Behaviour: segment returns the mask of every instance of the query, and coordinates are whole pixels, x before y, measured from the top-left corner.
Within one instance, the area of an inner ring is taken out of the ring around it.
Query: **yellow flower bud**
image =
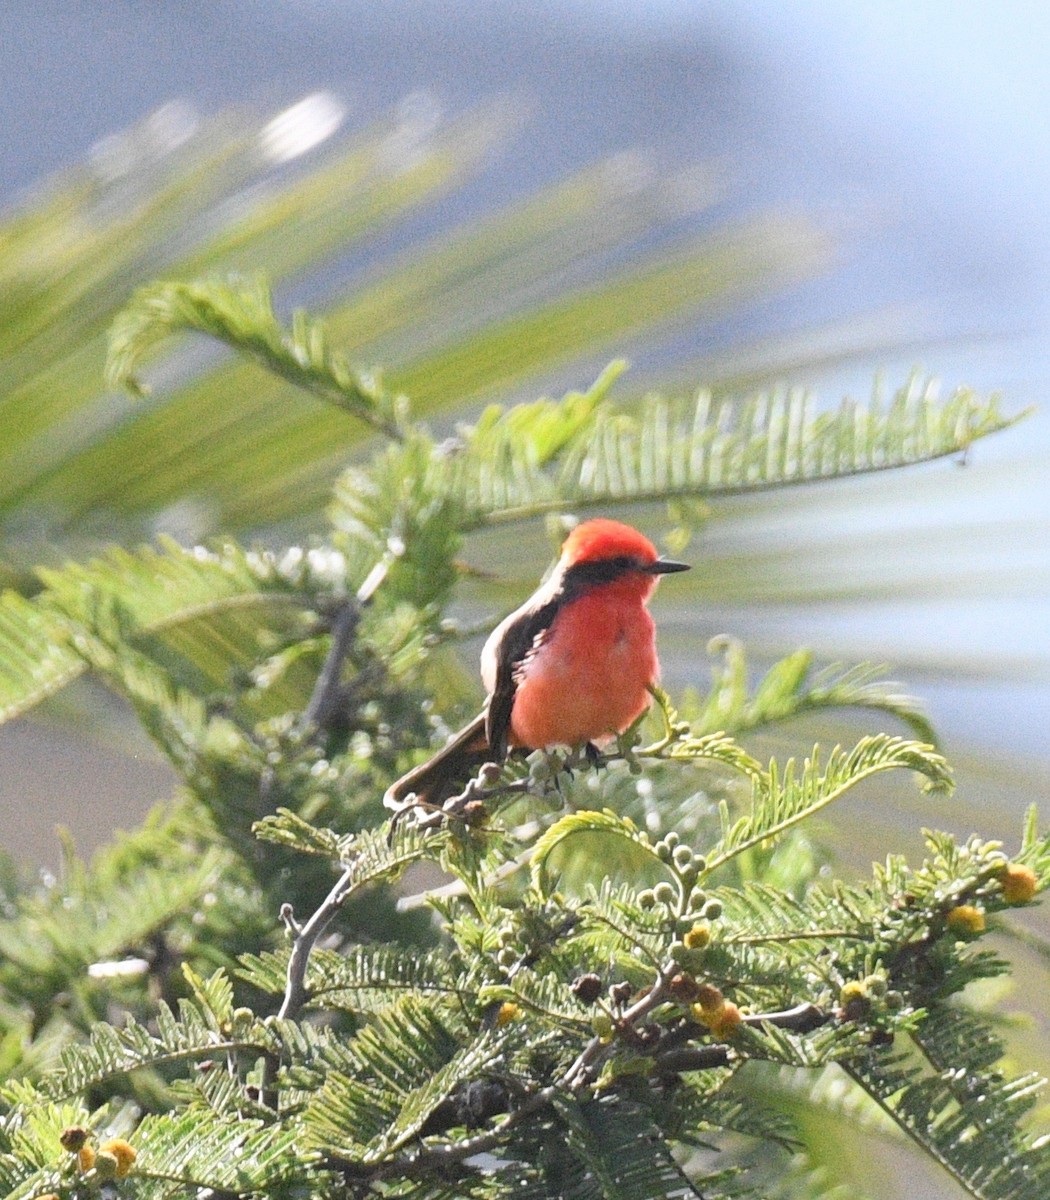
[[[119,1138],[114,1138],[106,1141],[99,1147],[99,1158],[104,1154],[111,1155],[116,1161],[116,1176],[122,1178],[128,1175],[137,1156],[137,1152],[126,1140]]]
[[[1002,887],[1004,899],[1011,905],[1021,905],[1031,901],[1038,890],[1038,882],[1036,874],[1030,867],[1021,864],[1007,863],[998,876]]]
[[[698,924],[691,927],[683,936],[683,943],[689,949],[703,949],[709,944],[711,939],[710,930],[708,926]]]
[[[737,1005],[731,1001],[725,1001],[716,1018],[708,1022],[712,1033],[717,1039],[724,1040],[733,1035],[742,1022],[742,1015]]]
[[[841,1006],[845,1007],[852,1002],[867,1000],[868,996],[867,990],[864,983],[859,981],[850,981],[843,985],[841,989],[839,998]]]
[[[85,1143],[77,1153],[78,1166],[81,1172],[88,1173],[95,1165],[95,1161],[96,1157],[94,1149],[89,1145]]]
[[[497,1027],[502,1027],[518,1019],[521,1015],[521,1009],[519,1005],[510,1001],[506,1001],[501,1004],[496,1016],[495,1022]]]
[[[740,1011],[736,1004],[724,998],[719,990],[710,985],[700,985],[701,998],[690,1007],[691,1014],[697,1022],[707,1026],[716,1038],[723,1039],[731,1035],[739,1025],[742,1019]]]
[[[946,920],[949,930],[961,936],[975,936],[985,930],[985,918],[983,913],[976,907],[972,905],[959,905],[947,912]]]

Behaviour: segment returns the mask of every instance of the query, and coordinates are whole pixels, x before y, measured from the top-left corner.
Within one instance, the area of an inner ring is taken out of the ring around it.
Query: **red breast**
[[[626,729],[651,702],[647,687],[659,679],[654,623],[643,602],[656,581],[646,576],[628,576],[611,584],[600,585],[566,605],[559,613],[538,649],[523,665],[511,715],[511,740],[516,744],[533,747],[600,742]]]

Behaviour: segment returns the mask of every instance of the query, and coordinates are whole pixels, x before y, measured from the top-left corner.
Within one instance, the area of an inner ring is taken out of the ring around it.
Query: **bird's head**
[[[660,575],[689,569],[689,564],[661,558],[654,546],[638,529],[607,518],[597,518],[582,523],[572,530],[563,544],[559,566],[561,572],[595,583],[611,582],[628,577],[648,584],[647,593]]]

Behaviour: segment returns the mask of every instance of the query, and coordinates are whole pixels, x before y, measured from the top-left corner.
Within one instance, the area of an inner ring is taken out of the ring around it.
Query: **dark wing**
[[[522,664],[541,642],[562,605],[564,595],[560,592],[537,607],[525,610],[507,626],[496,652],[497,668],[495,684],[485,711],[485,728],[493,760],[502,763],[507,753],[511,716]]]
[[[391,785],[384,797],[384,805],[398,812],[404,806],[409,795],[415,795],[415,803],[437,807],[467,781],[470,774],[491,758],[484,732],[484,714],[479,714],[428,761],[418,766]]]

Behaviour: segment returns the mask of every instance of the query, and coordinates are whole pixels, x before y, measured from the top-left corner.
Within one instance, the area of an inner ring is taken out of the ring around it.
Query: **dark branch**
[[[353,643],[363,609],[368,605],[388,573],[396,554],[392,549],[379,560],[362,583],[353,597],[346,597],[336,611],[332,624],[332,642],[303,715],[304,721],[322,730],[330,727],[337,715],[342,698],[341,679],[342,667]]]
[[[826,1024],[831,1019],[830,1015],[810,1002],[803,1002],[790,1009],[761,1014],[745,1015],[742,1019],[743,1024],[754,1025],[769,1024],[798,1033],[809,1033]]]
[[[355,597],[344,601],[336,612],[332,625],[332,638],[330,647],[303,715],[306,723],[321,730],[329,728],[337,716],[342,697],[341,678],[343,664],[352,645],[360,618],[360,607]]]

